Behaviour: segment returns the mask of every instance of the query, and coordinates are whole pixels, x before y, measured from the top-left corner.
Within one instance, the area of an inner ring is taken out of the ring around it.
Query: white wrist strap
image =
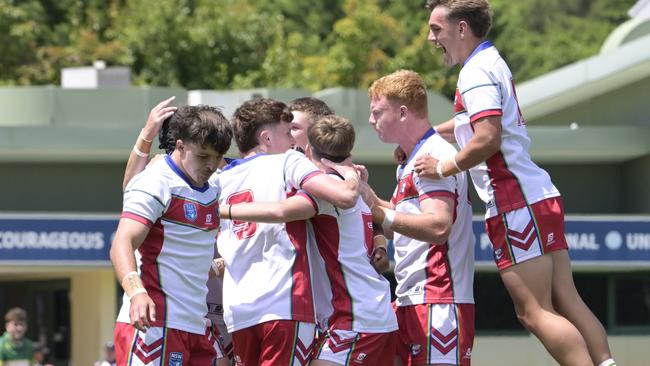
[[[139,276],[139,274],[135,271],[131,271],[126,274],[125,274],[120,283],[121,284],[123,284],[126,279],[131,277],[134,276]]]
[[[147,293],[146,289],[142,288],[138,288],[129,296],[127,295],[128,298],[131,299],[135,296],[142,293]]]
[[[149,154],[142,151],[137,148],[134,144],[133,151],[137,156],[145,158],[148,158]]]
[[[140,133],[139,138],[143,140],[144,142],[151,143],[153,142],[153,139],[149,140],[145,139],[143,134],[144,130],[142,129]]]
[[[456,155],[455,154],[452,160],[455,168],[460,172],[464,171],[459,167],[459,166],[456,159]]]
[[[387,209],[389,210],[385,210],[385,215],[384,219],[382,223],[382,228],[386,231],[392,230],[392,226],[395,218],[396,212],[393,210]]]

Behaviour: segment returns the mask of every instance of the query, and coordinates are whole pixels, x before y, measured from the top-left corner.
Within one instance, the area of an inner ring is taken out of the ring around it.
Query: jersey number
[[[254,222],[248,222],[237,220],[232,220],[232,228],[238,239],[240,240],[252,237],[255,233],[258,225]],[[241,203],[252,202],[254,201],[253,193],[249,189],[244,191],[236,192],[228,197],[227,202],[230,205]]]

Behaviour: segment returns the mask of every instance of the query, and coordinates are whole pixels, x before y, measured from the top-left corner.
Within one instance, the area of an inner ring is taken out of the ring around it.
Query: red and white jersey
[[[148,235],[137,250],[139,273],[145,288],[156,305],[157,320],[151,326],[166,327],[197,334],[205,334],[207,306],[205,301],[207,292],[206,284],[214,252],[214,245],[220,222],[217,210],[219,193],[216,176],[212,177],[203,187],[193,187],[183,173],[167,155],[164,160],[148,168],[133,178],[125,190],[122,217],[137,221],[151,228]],[[117,321],[129,323],[129,312],[130,302],[125,296]]]
[[[363,333],[379,333],[390,332],[398,329],[396,317],[392,308],[390,283],[381,275],[377,273],[371,263],[371,255],[374,248],[373,241],[372,216],[367,206],[360,197],[352,209],[341,209],[324,200],[316,199],[306,194],[300,193],[311,201],[318,213],[309,220],[313,235],[310,251],[312,262],[312,280],[316,305],[316,316],[319,327],[323,331],[328,329],[347,330]]]
[[[222,227],[217,243],[219,252],[226,262],[223,286],[224,319],[231,332],[272,320],[291,320],[314,323],[315,319],[307,250],[307,231],[305,221],[278,224],[246,222],[222,219]],[[219,175],[222,203],[233,204],[257,201],[282,201],[289,193],[295,192],[305,181],[322,172],[302,154],[293,150],[282,154],[271,155],[261,154],[233,161]]]
[[[460,174],[439,180],[433,180],[419,177],[413,170],[417,156],[428,154],[441,161],[452,158],[456,153],[455,148],[430,129],[415,148],[405,165],[399,166],[397,171],[398,183],[391,202],[399,213],[421,214],[420,202],[426,198],[447,197],[455,201],[453,216],[454,222],[447,243],[429,243],[414,239],[395,232],[394,236],[395,256],[395,267],[397,306],[403,306],[427,303],[473,303],[474,238],[472,228],[472,213],[468,195],[466,174]]]
[[[548,174],[533,162],[529,153],[530,140],[527,133],[525,121],[519,107],[511,71],[496,49],[490,42],[486,41],[479,46],[465,63],[460,72],[454,103],[455,121],[455,136],[460,148],[464,147],[474,135],[473,123],[482,118],[490,116],[500,116],[502,128],[501,141],[501,149],[486,161],[470,169],[470,174],[479,196],[486,203],[486,218],[521,208],[547,198],[559,196],[559,192],[553,184]]]

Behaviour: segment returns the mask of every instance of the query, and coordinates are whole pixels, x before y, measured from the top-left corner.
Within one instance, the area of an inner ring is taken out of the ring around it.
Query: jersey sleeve
[[[325,214],[331,213],[336,211],[335,206],[331,203],[327,201],[316,197],[303,190],[299,190],[297,194],[302,196],[309,200],[313,206],[316,212],[316,215]],[[342,179],[338,175],[330,174],[333,179]]]
[[[284,179],[287,186],[298,189],[308,180],[313,177],[322,173],[312,162],[301,153],[293,150],[291,150],[285,153],[284,170]]]
[[[472,67],[466,70],[463,70],[462,85],[459,86],[463,104],[465,107],[472,123],[482,118],[492,116],[500,116],[503,114],[502,109],[502,95],[501,86],[498,79],[489,71],[479,67]]]
[[[444,196],[452,198],[455,198],[456,190],[456,180],[455,176],[450,176],[443,179],[432,180],[434,179],[423,178],[416,174],[413,174],[413,183],[419,197],[420,202],[427,198],[434,198],[438,196]],[[428,154],[440,161],[444,161],[450,158],[456,152],[449,145],[449,148],[435,147],[428,143],[428,148],[423,149],[422,154]]]
[[[166,203],[170,198],[169,190],[162,177],[156,176],[155,172],[145,171],[133,178],[123,194],[123,208],[121,217],[132,219],[150,227],[162,216],[166,209]]]

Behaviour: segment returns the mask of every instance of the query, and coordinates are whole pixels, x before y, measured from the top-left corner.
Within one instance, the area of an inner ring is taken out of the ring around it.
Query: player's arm
[[[501,146],[501,135],[502,129],[500,116],[489,116],[480,119],[472,123],[474,128],[474,134],[466,146],[461,149],[453,158],[443,161],[439,161],[431,156],[420,156],[416,161],[414,167],[414,171],[422,177],[433,179],[439,179],[450,176],[469,169],[487,160],[500,150]]]
[[[125,171],[123,182],[123,191],[131,179],[145,168],[149,161],[148,157],[151,150],[152,144],[162,125],[162,122],[169,117],[176,111],[177,107],[170,107],[169,104],[176,98],[173,96],[157,104],[151,111],[143,129],[142,129],[130,154]]]
[[[374,191],[370,185],[365,182],[361,182],[359,189],[360,194],[365,203],[370,207],[377,206],[393,209],[395,207],[389,202],[384,200],[377,196],[377,195]]]
[[[359,194],[360,179],[354,167],[350,166],[346,166],[336,170],[343,173],[344,180],[336,179],[326,174],[319,174],[309,179],[302,184],[301,188],[317,198],[327,201],[338,207],[345,209],[355,207]]]
[[[281,223],[307,219],[313,217],[316,213],[316,209],[309,199],[301,195],[296,195],[279,202],[255,202],[241,203],[233,205],[224,204],[220,205],[220,214],[222,218],[241,221],[254,222]]]
[[[155,321],[155,307],[154,303],[147,293],[136,270],[136,263],[134,252],[143,242],[149,232],[149,227],[142,223],[129,218],[121,218],[110,250],[110,258],[115,270],[117,278],[120,282],[125,292],[131,303],[130,310],[130,314],[131,324],[142,331],[151,326],[151,322]]]
[[[373,219],[375,219],[375,215],[381,220],[384,231],[387,232],[393,231],[417,240],[435,244],[444,244],[447,240],[452,228],[453,218],[454,201],[451,197],[443,196],[424,197],[420,203],[421,214],[413,214],[403,213],[377,206],[373,210]]]
[[[455,143],[456,141],[454,131],[455,124],[454,121],[454,117],[449,120],[441,123],[435,126],[435,130],[442,138],[451,143]]]
[[[377,272],[381,274],[386,271],[389,267],[389,261],[387,251],[387,240],[380,225],[373,224],[373,250],[371,258],[372,259],[371,263]]]

